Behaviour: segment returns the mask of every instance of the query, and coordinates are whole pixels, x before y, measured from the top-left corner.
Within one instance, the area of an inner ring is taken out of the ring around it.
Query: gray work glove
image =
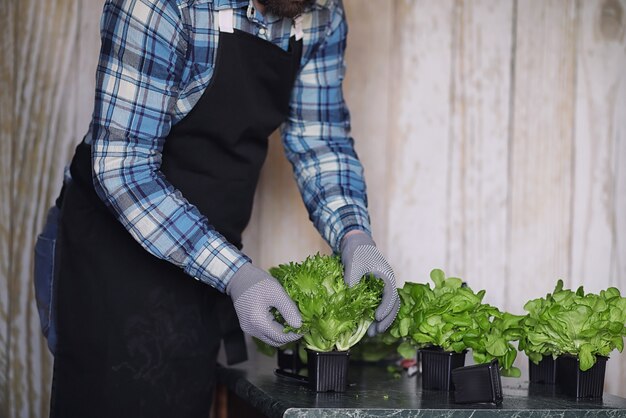
[[[277,309],[288,324],[296,329],[302,326],[302,318],[296,305],[287,294],[279,282],[264,271],[254,266],[250,263],[246,263],[238,269],[227,285],[226,292],[232,299],[242,330],[270,345],[277,347],[298,340],[302,336],[291,332],[285,333],[282,325],[276,322],[270,310],[273,307]]]
[[[381,253],[377,248],[375,243],[367,233],[361,232],[348,235],[343,240],[341,246],[341,257],[345,268],[344,279],[347,285],[351,287],[357,284],[363,276],[370,273],[384,281],[384,288],[381,303],[375,313],[375,321],[368,330],[368,335],[373,336],[386,330],[393,322],[398,312],[400,304],[393,270]]]

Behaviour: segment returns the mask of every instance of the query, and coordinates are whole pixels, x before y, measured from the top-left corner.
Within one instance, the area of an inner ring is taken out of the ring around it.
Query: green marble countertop
[[[350,388],[344,393],[317,393],[310,390],[305,385],[274,375],[276,359],[263,356],[252,352],[251,359],[239,365],[218,369],[218,381],[268,417],[396,417],[453,418],[470,417],[474,418],[501,417],[532,418],[549,417],[626,418],[626,399],[605,393],[601,400],[577,400],[557,394],[553,386],[533,385],[515,378],[502,378],[504,399],[502,404],[498,406],[487,404],[456,405],[448,393],[421,390],[418,376],[408,378],[404,372],[401,378],[395,378],[382,366],[351,364],[349,372]]]

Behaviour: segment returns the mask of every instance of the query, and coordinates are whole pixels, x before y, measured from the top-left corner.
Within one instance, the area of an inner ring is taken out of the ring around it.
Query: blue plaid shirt
[[[253,9],[251,0],[106,0],[101,21],[102,46],[97,71],[95,110],[85,141],[92,144],[92,159],[96,192],[134,238],[148,251],[183,268],[186,273],[222,291],[236,270],[250,260],[213,228],[208,220],[176,190],[160,172],[161,152],[170,129],[190,111],[206,89],[213,75],[219,34],[217,9],[234,8],[234,27],[265,39],[286,49],[293,31],[292,20],[262,15]],[[349,114],[343,99],[344,55],[347,27],[341,0],[319,0],[303,17],[304,38],[301,68],[292,93],[289,116],[281,128],[282,138],[287,157],[292,164],[296,180],[313,223],[332,248],[337,251],[344,234],[354,228],[370,232],[362,167],[355,153],[350,135]]]

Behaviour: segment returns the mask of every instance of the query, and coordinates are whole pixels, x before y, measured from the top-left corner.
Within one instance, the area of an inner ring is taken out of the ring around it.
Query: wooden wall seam
[[[0,182],[0,416],[9,416],[10,406],[10,368],[11,360],[9,348],[10,343],[11,295],[10,273],[12,269],[12,251],[10,246],[13,229],[11,210],[13,206],[12,183],[14,142],[13,133],[15,122],[15,100],[16,96],[15,79],[17,64],[15,60],[16,38],[17,25],[15,25],[16,11],[15,2],[0,2],[0,23],[3,28],[3,35],[0,39]]]
[[[518,0],[513,0],[513,8],[511,24],[511,45],[510,72],[509,107],[508,130],[508,148],[509,152],[507,156],[507,198],[506,196],[507,206],[506,219],[507,224],[505,232],[506,257],[505,280],[509,280],[511,276],[510,256],[512,248],[512,234],[510,226],[513,208],[512,204],[511,185],[513,182],[513,148],[515,120],[515,105],[516,83],[516,68],[517,44]],[[508,304],[508,297],[504,302]]]

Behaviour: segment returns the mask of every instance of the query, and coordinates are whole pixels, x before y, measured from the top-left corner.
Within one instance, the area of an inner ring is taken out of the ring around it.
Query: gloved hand
[[[344,279],[347,285],[351,287],[359,283],[363,276],[370,273],[384,281],[384,288],[381,303],[375,313],[375,321],[367,331],[370,336],[384,332],[393,322],[398,312],[400,304],[393,270],[376,246],[371,237],[365,232],[354,232],[346,235],[342,241],[341,248],[341,257],[345,268]]]
[[[254,266],[249,262],[239,268],[229,282],[226,288],[226,293],[232,298],[242,330],[270,345],[277,347],[298,340],[302,336],[292,332],[284,333],[282,325],[275,321],[270,309],[275,306],[290,327],[299,328],[302,324],[302,318],[297,307],[277,280],[264,271]]]

